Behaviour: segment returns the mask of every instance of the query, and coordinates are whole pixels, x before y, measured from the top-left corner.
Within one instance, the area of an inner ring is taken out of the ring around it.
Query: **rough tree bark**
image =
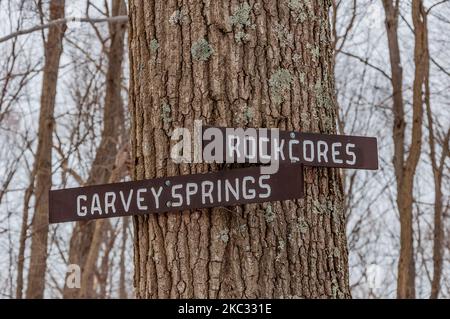
[[[110,178],[114,165],[120,144],[125,142],[123,140],[125,135],[123,101],[121,94],[122,66],[124,47],[124,39],[127,23],[117,23],[113,22],[109,24],[111,42],[108,51],[108,68],[106,76],[106,90],[103,117],[103,128],[100,142],[96,154],[86,185],[101,184],[110,182]],[[93,240],[95,229],[100,232],[99,227],[105,223],[102,221],[93,222],[90,221],[86,222],[78,222],[75,227],[71,238],[69,252],[69,264],[78,264],[81,269],[82,277],[89,278],[83,282],[89,286],[82,289],[72,289],[64,286],[63,298],[79,298],[82,291],[83,297],[94,297],[93,288],[94,279],[93,274],[95,267],[91,263],[96,261],[98,252],[91,251],[91,257],[88,261],[88,258]],[[126,14],[126,6],[123,0],[112,0],[112,7],[111,12],[112,16],[117,16]],[[89,263],[89,273],[84,272],[86,263]],[[100,242],[95,247],[99,248]]]
[[[65,25],[57,25],[59,26],[50,27],[44,49],[45,55],[45,61],[42,84],[39,121],[38,138],[38,143],[36,157],[36,178],[35,199],[35,210],[31,226],[31,239],[32,237],[30,264],[28,276],[28,284],[26,294],[26,298],[43,298],[44,295],[47,254],[48,222],[48,193],[51,187],[52,182],[51,177],[52,141],[54,122],[54,112],[56,92],[60,58],[62,51],[62,43],[65,30]],[[49,6],[50,16],[50,20],[54,20],[64,18],[65,0],[51,0]]]
[[[129,34],[130,76],[130,106],[132,121],[132,157],[134,179],[139,179],[204,172],[218,168],[207,164],[175,164],[169,159],[170,133],[175,126],[192,129],[194,120],[202,119],[205,124],[240,127],[276,127],[284,129],[336,133],[336,102],[332,69],[333,54],[328,16],[330,1],[181,1],[129,0],[130,24]],[[305,173],[305,199],[299,200],[179,212],[134,217],[135,269],[134,282],[137,298],[239,298],[274,297],[343,298],[350,297],[348,278],[348,259],[341,178],[337,169],[306,168]]]

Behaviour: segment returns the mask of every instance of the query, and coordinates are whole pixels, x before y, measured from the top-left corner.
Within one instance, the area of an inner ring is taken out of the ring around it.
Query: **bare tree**
[[[110,33],[110,46],[108,49],[108,70],[106,76],[106,90],[103,115],[103,129],[100,143],[86,185],[109,183],[113,169],[119,146],[124,143],[125,125],[123,105],[123,101],[121,95],[121,83],[122,65],[124,46],[124,39],[126,23],[112,23],[109,25]],[[91,297],[95,296],[93,290],[94,274],[95,266],[101,241],[101,235],[103,232],[104,221],[96,222],[78,222],[74,229],[70,243],[69,256],[69,263],[80,265],[83,275],[83,284],[89,287],[83,287],[80,291],[66,287],[64,289],[64,298],[87,297]],[[117,16],[126,13],[126,8],[123,0],[112,0],[112,15]],[[94,236],[95,240],[93,245]]]
[[[445,168],[445,162],[449,155],[450,129],[444,132],[441,147],[441,153],[438,158],[436,135],[433,114],[431,108],[430,75],[430,62],[428,36],[428,17],[430,9],[422,13],[421,20],[422,18],[423,31],[424,49],[427,55],[421,62],[425,69],[425,102],[428,125],[428,138],[430,150],[429,154],[434,182],[434,210],[433,245],[433,275],[431,285],[430,299],[435,299],[439,297],[442,272],[444,239],[444,223],[443,219],[444,215],[443,183],[443,179]]]
[[[403,98],[403,74],[398,37],[399,0],[382,0],[386,14],[386,26],[391,65],[391,78],[393,93],[393,109],[394,123],[393,130],[394,152],[394,167],[397,184],[397,197],[396,201],[400,216],[400,254],[398,266],[397,298],[415,298],[415,271],[413,229],[413,200],[414,179],[417,166],[420,157],[422,140],[423,88],[425,76],[425,63],[427,59],[426,41],[426,34],[423,20],[424,16],[422,0],[412,0],[412,16],[415,34],[415,48],[414,52],[415,70],[413,90],[413,109],[411,133],[411,143],[407,145],[405,139],[406,122]],[[408,150],[405,157],[405,146]]]
[[[119,288],[119,298],[122,299],[127,299],[128,295],[126,288],[126,272],[127,272],[125,263],[126,257],[125,253],[127,248],[127,241],[128,237],[127,235],[129,223],[129,217],[128,219],[127,217],[123,219],[122,228],[122,243],[120,253],[120,260],[119,265],[120,269]]]
[[[36,172],[35,211],[31,227],[32,235],[30,266],[28,277],[28,285],[26,295],[27,298],[43,298],[44,294],[47,251],[48,225],[48,193],[51,187],[52,147],[52,141],[54,122],[53,116],[54,112],[56,92],[60,58],[62,51],[62,44],[65,27],[63,24],[58,26],[50,27],[45,45],[45,64],[43,74],[40,109],[38,140],[36,159]],[[55,20],[64,17],[65,0],[52,0],[49,7],[50,15],[50,20]]]

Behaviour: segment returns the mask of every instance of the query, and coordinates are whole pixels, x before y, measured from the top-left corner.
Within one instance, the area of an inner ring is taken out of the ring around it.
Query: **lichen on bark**
[[[269,82],[271,97],[274,103],[277,105],[281,104],[288,97],[285,95],[288,95],[292,81],[293,81],[292,76],[289,70],[282,68],[280,68],[270,77]]]
[[[207,61],[214,52],[214,50],[210,44],[209,45],[208,41],[203,38],[201,39],[200,39],[192,45],[191,52],[193,59],[199,61]]]
[[[252,9],[248,3],[244,2],[244,3],[240,4],[234,12],[234,14],[230,17],[230,21],[232,25],[241,26],[239,27],[250,26],[251,24],[251,19],[250,14]]]
[[[170,125],[192,129],[194,120],[200,119],[210,125],[228,126],[277,127],[281,129],[332,133],[336,131],[333,125],[325,127],[323,122],[334,123],[336,115],[333,77],[329,75],[333,69],[329,38],[331,34],[328,22],[328,5],[322,1],[310,1],[303,8],[305,20],[292,21],[292,10],[286,1],[252,1],[235,3],[230,1],[183,2],[183,10],[189,13],[190,24],[175,24],[168,19],[180,6],[171,0],[166,2],[130,0],[130,106],[132,122],[133,168],[134,179],[140,179],[215,171],[222,167],[205,164],[175,164],[169,160],[170,138],[163,120],[153,115],[160,114],[163,100],[170,104]],[[305,199],[168,213],[157,215],[153,214],[135,217],[135,285],[137,298],[298,298],[331,298],[341,295],[349,298],[347,254],[345,234],[345,215],[337,208],[342,201],[342,187],[339,170],[327,168],[304,168]],[[320,98],[313,89],[319,78],[329,95],[331,108],[320,107]],[[282,25],[292,35],[293,46],[283,46],[273,30]],[[154,60],[145,46],[153,38],[158,39],[160,46]],[[329,259],[328,254],[335,246],[340,252],[340,257]],[[324,25],[326,39],[314,35]],[[314,54],[310,47],[317,47],[320,55]],[[316,215],[314,210],[326,210]]]

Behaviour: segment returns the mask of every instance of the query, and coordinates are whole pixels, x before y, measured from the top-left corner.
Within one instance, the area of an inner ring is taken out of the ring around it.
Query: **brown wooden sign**
[[[49,191],[49,222],[53,223],[85,220],[132,215],[196,209],[218,206],[230,206],[243,204],[294,199],[303,197],[303,177],[301,169],[293,170],[281,165],[279,170],[276,174],[266,175],[260,174],[260,167],[254,167],[235,169],[202,174],[186,175],[148,180],[91,186]]]
[[[240,129],[220,127],[204,126],[202,135],[203,159],[208,162],[243,163],[266,163],[270,160],[277,160],[281,163],[300,163],[306,166],[315,166],[378,170],[378,162],[377,139],[373,137],[368,137],[307,133],[255,128]]]

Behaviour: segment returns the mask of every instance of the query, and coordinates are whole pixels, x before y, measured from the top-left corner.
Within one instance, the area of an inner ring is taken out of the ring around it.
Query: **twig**
[[[0,38],[0,43],[7,41],[18,36],[28,34],[37,31],[46,29],[50,27],[58,25],[62,25],[71,22],[77,22],[100,23],[106,22],[113,23],[122,23],[128,21],[128,16],[113,16],[115,17],[103,18],[82,18],[72,17],[57,19],[45,24],[40,25],[27,29],[17,31],[6,36]]]

